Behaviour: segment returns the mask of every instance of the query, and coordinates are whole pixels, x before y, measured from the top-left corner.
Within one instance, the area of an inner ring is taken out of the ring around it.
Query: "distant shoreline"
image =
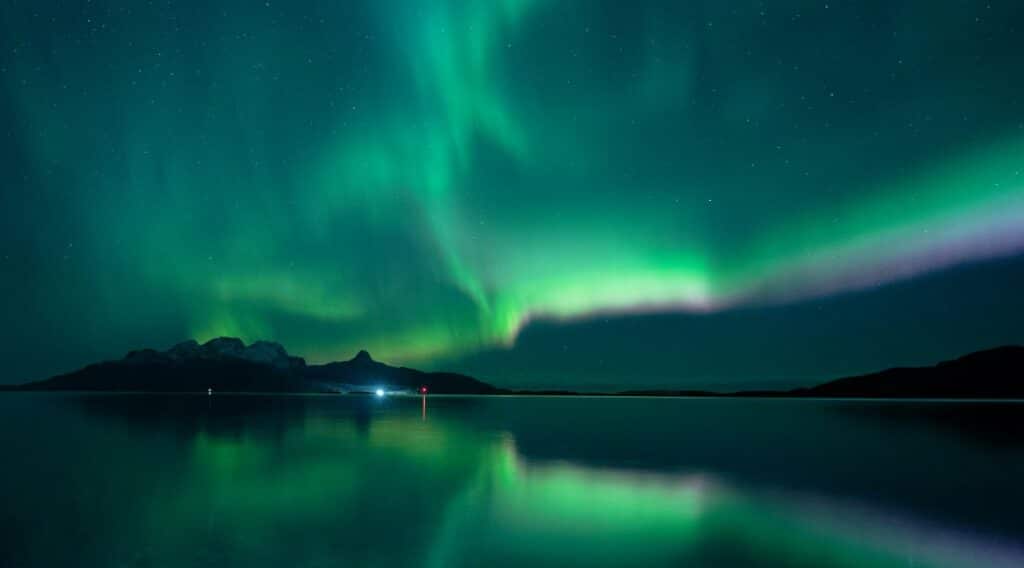
[[[632,389],[610,392],[584,392],[565,389],[504,389],[458,373],[425,372],[403,367],[394,367],[375,361],[363,350],[352,360],[313,366],[287,354],[281,346],[261,341],[248,346],[234,338],[219,338],[202,345],[189,341],[165,351],[143,350],[130,353],[122,360],[92,364],[78,371],[27,384],[0,386],[0,392],[51,392],[206,395],[209,387],[215,395],[232,394],[274,395],[289,394],[318,394],[336,396],[374,396],[374,391],[383,388],[389,391],[386,396],[419,396],[418,391],[428,392],[428,396],[447,395],[562,397],[730,398],[787,399],[944,400],[1024,400],[1024,346],[1004,346],[972,353],[929,367],[893,368],[874,373],[838,379],[810,387],[787,390],[756,390],[720,392],[697,389]],[[151,388],[134,388],[142,382]]]
[[[983,397],[908,397],[854,396],[794,395],[783,392],[777,395],[737,393],[716,393],[700,395],[686,394],[628,394],[613,392],[604,393],[578,392],[547,393],[526,391],[485,394],[475,393],[421,394],[388,394],[384,399],[418,399],[423,397],[448,399],[453,398],[595,398],[610,399],[614,398],[633,399],[730,399],[833,401],[945,402],[954,403],[969,402],[992,403],[1024,403],[1024,396],[1013,398]],[[315,392],[235,392],[227,391],[210,394],[200,391],[128,391],[106,390],[33,390],[1,385],[0,393],[46,394],[61,395],[133,396],[232,397],[304,397],[349,398],[377,400],[374,395]]]

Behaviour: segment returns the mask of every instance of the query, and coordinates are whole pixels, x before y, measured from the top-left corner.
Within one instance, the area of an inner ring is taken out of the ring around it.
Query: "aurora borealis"
[[[0,308],[7,316],[0,337],[13,382],[34,379],[136,348],[225,335],[274,340],[312,361],[343,359],[366,347],[381,361],[471,372],[498,384],[541,386],[792,383],[897,364],[927,363],[998,343],[1022,342],[1020,286],[1024,286],[1024,93],[1023,8],[1019,2],[795,2],[471,0],[84,2],[9,0],[0,5]]]

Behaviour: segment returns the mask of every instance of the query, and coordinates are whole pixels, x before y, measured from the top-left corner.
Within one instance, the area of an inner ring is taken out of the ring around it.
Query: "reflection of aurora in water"
[[[379,418],[365,424],[312,416],[274,436],[199,434],[192,442],[192,459],[181,498],[153,511],[155,524],[183,537],[184,542],[164,541],[168,548],[153,557],[157,560],[189,561],[181,551],[219,550],[229,559],[314,566],[343,559],[348,563],[447,566],[472,565],[650,565],[897,566],[944,566],[1015,565],[1022,557],[959,537],[872,513],[850,511],[833,503],[749,494],[704,474],[657,475],[581,467],[570,463],[532,463],[519,455],[511,436],[481,433],[456,423],[410,416]]]
[[[430,397],[424,421],[423,399],[330,397],[35,395],[0,397],[0,444],[12,457],[0,471],[0,566],[157,567],[200,566],[559,566],[574,565],[850,567],[855,566],[1020,566],[1024,555],[1017,519],[1022,499],[1015,472],[1024,471],[1021,438],[1012,423],[993,438],[984,429],[993,415],[1019,416],[1019,405],[837,403],[794,401]],[[949,424],[974,424],[977,429],[950,435]],[[913,447],[912,460],[899,457]],[[886,465],[867,470],[863,463]]]
[[[569,465],[531,465],[518,459],[512,444],[507,444],[491,470],[492,476],[470,488],[451,509],[432,557],[432,566],[473,565],[483,559],[485,565],[522,565],[579,563],[583,565],[736,565],[765,564],[775,566],[906,566],[912,558],[915,566],[929,566],[1016,565],[1021,556],[986,550],[947,534],[940,536],[904,523],[901,527],[876,515],[855,514],[838,521],[844,512],[833,504],[821,501],[811,510],[778,499],[746,494],[716,482],[714,477],[701,474],[670,476],[596,470]],[[936,541],[947,545],[935,548]]]

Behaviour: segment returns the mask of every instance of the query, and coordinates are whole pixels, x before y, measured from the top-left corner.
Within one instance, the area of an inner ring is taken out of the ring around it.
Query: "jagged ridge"
[[[474,394],[498,393],[499,389],[470,377],[453,373],[430,373],[402,367],[392,367],[373,360],[368,351],[360,351],[352,360],[321,365],[307,365],[302,358],[289,355],[283,346],[275,342],[257,341],[248,346],[238,338],[222,337],[200,344],[194,340],[183,341],[164,351],[145,349],[130,352],[121,360],[98,363],[73,372],[21,386],[21,390],[143,391],[150,392],[198,392],[210,389],[220,392],[337,392],[367,390],[378,388],[415,390],[425,385],[431,393]]]

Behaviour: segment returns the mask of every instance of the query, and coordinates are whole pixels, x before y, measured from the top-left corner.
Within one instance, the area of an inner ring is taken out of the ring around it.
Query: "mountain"
[[[369,353],[363,349],[352,360],[305,367],[304,376],[306,380],[319,385],[332,386],[338,385],[352,387],[345,390],[358,390],[381,387],[398,390],[416,390],[423,386],[427,386],[429,392],[443,394],[496,394],[503,391],[469,376],[454,373],[442,372],[426,372],[404,367],[393,367],[373,360]]]
[[[1024,398],[1024,346],[1004,346],[973,353],[929,367],[895,368],[875,373],[839,379],[813,387],[781,393],[787,396],[893,398]]]
[[[510,392],[462,374],[439,372],[425,372],[404,367],[393,367],[374,360],[367,351],[360,351],[352,360],[309,366],[302,358],[290,356],[280,344],[259,340],[247,346],[237,338],[217,338],[201,344],[191,340],[176,345],[165,351],[146,349],[130,352],[120,360],[97,363],[76,371],[25,385],[0,388],[4,390],[59,390],[171,392],[202,392],[210,388],[218,392],[273,392],[296,393],[319,392],[372,392],[379,388],[391,391],[416,391],[424,385],[433,394],[501,394]],[[747,391],[728,394],[693,390],[638,390],[615,393],[620,396],[703,396],[881,398],[1024,398],[1024,346],[1004,346],[970,354],[929,367],[895,368],[875,373],[838,379],[817,386],[786,391]],[[580,394],[570,391],[522,391],[518,394],[557,395]]]
[[[432,393],[451,394],[492,394],[500,392],[497,388],[467,376],[453,373],[430,373],[402,367],[393,367],[376,361],[365,351],[360,351],[352,360],[321,365],[308,365],[302,358],[290,356],[280,344],[264,341],[257,341],[247,346],[240,339],[222,337],[200,344],[193,340],[182,342],[165,351],[147,349],[132,351],[120,360],[97,363],[72,372],[14,388],[21,390],[136,391],[151,392],[201,392],[211,389],[217,392],[370,392],[378,389],[415,391],[424,386]]]

